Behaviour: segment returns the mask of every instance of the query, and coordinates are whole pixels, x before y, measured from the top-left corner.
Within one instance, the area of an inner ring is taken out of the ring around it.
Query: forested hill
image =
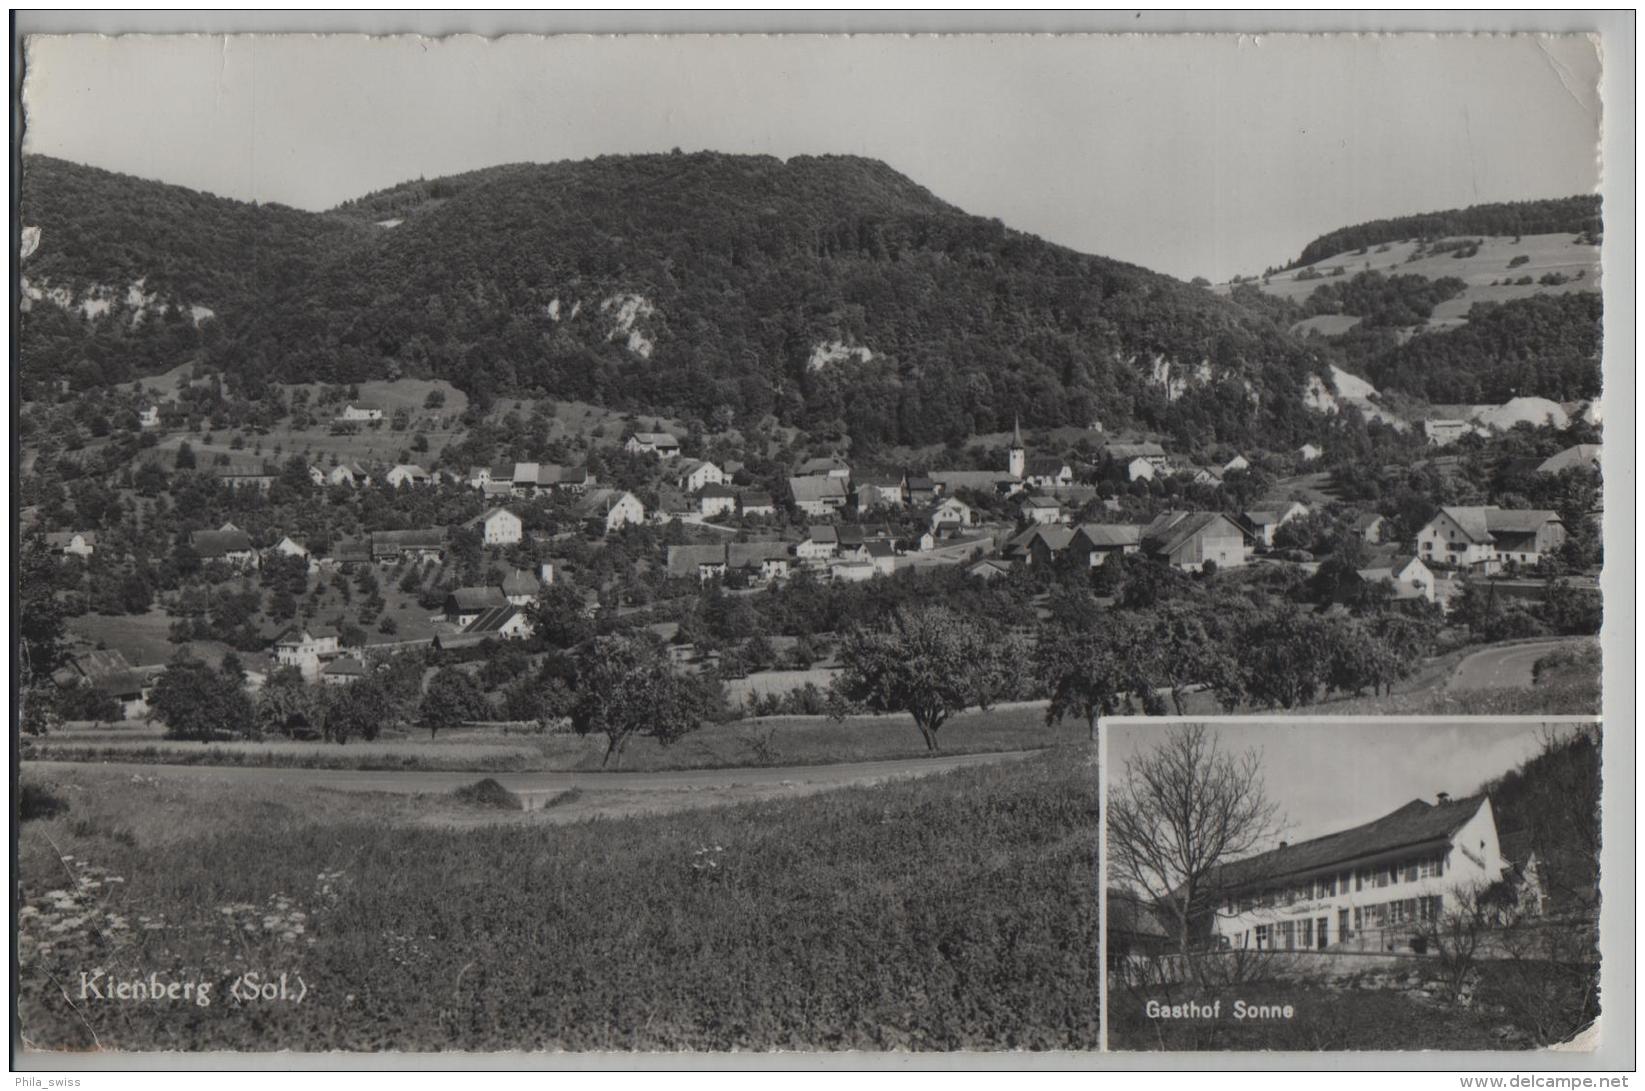
[[[1138,425],[1193,439],[1290,443],[1323,427],[1301,399],[1316,353],[1262,315],[1140,267],[1075,252],[954,209],[881,162],[849,157],[768,158],[706,153],[620,157],[544,165],[516,165],[393,188],[324,214],[248,206],[125,178],[142,199],[63,201],[43,183],[86,170],[55,163],[25,188],[24,223],[44,228],[24,275],[113,284],[140,277],[222,301],[199,331],[199,354],[253,394],[262,382],[410,377],[449,378],[483,406],[494,397],[535,394],[751,424],[768,415],[815,431],[844,430],[860,443],[926,443],[1007,427],[1019,412],[1025,424]],[[108,341],[149,339],[160,325],[45,320],[38,304],[25,325],[24,376],[116,381],[183,362]],[[132,239],[105,261],[98,236]],[[207,236],[249,222],[225,245]],[[182,351],[188,331],[176,329],[166,351]]]
[[[1461,235],[1506,236],[1563,233],[1598,236],[1602,230],[1601,201],[1599,195],[1579,195],[1564,198],[1476,205],[1465,208],[1377,220],[1332,231],[1305,245],[1300,257],[1287,268],[1300,267],[1364,247],[1412,239],[1433,239]]]

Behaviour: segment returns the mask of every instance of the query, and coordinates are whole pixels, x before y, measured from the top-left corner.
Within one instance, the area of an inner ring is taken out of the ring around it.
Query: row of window
[[[1439,877],[1444,874],[1444,853],[1436,853],[1391,864],[1317,877],[1310,881],[1284,887],[1249,891],[1224,897],[1222,908],[1224,913],[1247,912],[1261,908],[1288,907],[1302,902],[1325,899],[1352,892],[1390,887],[1401,883]]]

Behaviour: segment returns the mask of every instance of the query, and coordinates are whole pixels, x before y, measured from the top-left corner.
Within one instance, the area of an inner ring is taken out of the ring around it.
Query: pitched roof
[[[1050,456],[1037,456],[1026,460],[1025,473],[1030,476],[1059,476],[1063,471],[1071,469],[1069,462],[1061,458]]]
[[[1226,517],[1219,512],[1196,512],[1172,511],[1157,516],[1140,534],[1140,542],[1148,545],[1155,551],[1169,554],[1175,552],[1197,535],[1205,531],[1219,521],[1227,522]],[[1230,521],[1230,528],[1238,530]]]
[[[207,530],[192,532],[190,542],[197,554],[206,559],[220,558],[231,552],[247,552],[252,550],[252,542],[243,530]]]
[[[1108,456],[1114,459],[1126,461],[1137,458],[1158,458],[1167,455],[1164,449],[1160,444],[1150,441],[1127,443],[1115,442],[1106,444],[1103,449]]]
[[[774,507],[773,499],[769,493],[761,491],[750,491],[742,494],[740,502],[743,509]]]
[[[448,603],[461,612],[472,610],[485,610],[508,604],[501,588],[489,587],[462,587],[452,590],[448,596]]]
[[[787,561],[790,555],[788,543],[773,541],[763,542],[731,543],[726,548],[726,559],[729,566],[735,568],[755,566],[774,561]]]
[[[727,545],[723,544],[675,545],[669,547],[666,564],[668,575],[675,578],[693,578],[698,576],[700,565],[725,565],[727,561]]]
[[[643,444],[654,446],[678,446],[678,441],[671,433],[663,432],[636,432],[633,438]]]
[[[51,546],[58,547],[69,545],[75,537],[80,537],[87,545],[96,545],[96,533],[92,531],[64,531],[47,533],[45,537],[46,543]]]
[[[485,610],[464,628],[463,632],[469,634],[475,633],[498,632],[506,625],[521,613],[520,608],[511,604],[506,604]]]
[[[837,478],[818,476],[802,476],[789,479],[790,490],[796,502],[818,502],[826,500],[835,500],[844,501],[846,494],[845,485]]]
[[[1056,499],[1042,496],[1030,496],[1024,499],[1022,506],[1036,508],[1060,508],[1060,504]]]
[[[1550,522],[1559,522],[1559,516],[1555,511],[1538,509],[1519,509],[1485,508],[1486,526],[1493,533],[1525,534],[1534,533]]]
[[[345,656],[334,660],[323,669],[322,674],[337,676],[364,676],[367,672],[366,666],[360,659],[350,656]]]
[[[1274,879],[1333,866],[1400,849],[1407,849],[1447,840],[1476,814],[1485,799],[1483,795],[1433,805],[1417,798],[1385,816],[1350,829],[1282,847],[1227,864],[1218,873],[1219,886],[1235,886]]]
[[[844,460],[834,456],[822,456],[809,459],[802,463],[796,472],[798,476],[826,475],[833,470],[844,470],[849,471],[849,466]]]
[[[1142,528],[1135,525],[1086,523],[1079,526],[1076,532],[1097,548],[1108,548],[1139,545]]]
[[[934,471],[929,475],[931,479],[950,490],[967,489],[986,492],[997,489],[1002,482],[1010,482],[1016,484],[1008,475],[995,471]]]
[[[1376,512],[1365,512],[1356,517],[1353,524],[1354,530],[1362,532],[1371,528],[1380,522],[1385,521],[1385,517]]]
[[[602,488],[589,491],[577,505],[575,510],[584,516],[607,515],[620,502],[631,495],[623,490],[611,488]]]
[[[473,527],[482,526],[491,519],[499,514],[510,515],[514,514],[505,507],[497,506],[489,509],[464,523],[464,527]]]
[[[723,485],[715,483],[711,483],[704,486],[695,493],[697,498],[726,499],[734,499],[739,495],[735,490]]]
[[[808,528],[806,540],[819,543],[830,543],[837,544],[840,540],[837,527],[831,525],[815,525]]]
[[[414,529],[375,531],[371,536],[373,549],[444,548],[446,533],[445,528],[412,528]]]

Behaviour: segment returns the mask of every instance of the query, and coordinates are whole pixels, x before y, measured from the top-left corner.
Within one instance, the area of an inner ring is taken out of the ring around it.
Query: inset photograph
[[[1469,720],[1117,723],[1106,729],[1104,851],[1107,1047],[1114,1050],[1534,1050],[1580,1039],[1598,1020],[1601,729],[1596,721]]]

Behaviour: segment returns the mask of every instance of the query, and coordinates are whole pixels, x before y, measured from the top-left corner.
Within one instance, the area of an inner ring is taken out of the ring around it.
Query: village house
[[[1386,540],[1389,527],[1387,519],[1377,512],[1366,512],[1356,517],[1353,524],[1353,533],[1369,544],[1376,545]]]
[[[669,459],[680,455],[680,444],[672,434],[665,432],[638,432],[628,438],[624,446],[628,453],[637,455],[654,454],[663,459]]]
[[[1242,454],[1236,453],[1226,462],[1221,467],[1223,474],[1229,473],[1242,470],[1249,470],[1251,465],[1248,459]]]
[[[138,415],[139,427],[143,430],[150,430],[161,426],[161,414],[158,406],[150,404],[140,409]]]
[[[444,607],[444,618],[446,622],[460,628],[465,628],[477,617],[489,610],[511,605],[500,587],[459,587],[448,593]]]
[[[1600,470],[1601,444],[1578,444],[1561,451],[1541,462],[1536,468],[1537,473],[1548,475],[1556,474],[1568,469],[1577,468]]]
[[[118,703],[120,718],[126,720],[142,719],[149,714],[148,697],[153,688],[154,676],[151,671],[134,668],[119,650],[97,649],[73,657],[66,666],[52,673],[52,682],[65,689],[76,686],[91,686]]]
[[[902,508],[904,501],[903,478],[895,476],[877,476],[860,479],[855,487],[856,505],[859,512],[867,512],[881,507]]]
[[[526,569],[513,569],[503,578],[499,587],[504,596],[511,605],[525,607],[535,602],[540,595],[542,585],[538,578]],[[552,576],[552,566],[548,567]]]
[[[362,660],[353,656],[343,656],[333,660],[321,670],[321,683],[330,686],[345,686],[353,683],[366,676],[369,671]]]
[[[45,540],[48,547],[66,556],[70,555],[87,558],[95,554],[96,542],[96,533],[92,531],[67,531],[46,533]]]
[[[774,501],[769,493],[760,491],[749,491],[741,494],[739,501],[741,513],[747,517],[772,517],[777,513]]]
[[[816,525],[808,528],[807,535],[795,548],[795,558],[806,561],[822,561],[835,557],[840,544],[837,529],[831,525]]]
[[[362,423],[384,420],[384,412],[381,408],[363,403],[348,403],[338,415],[337,420],[352,423]]]
[[[595,482],[584,467],[570,468],[551,463],[515,462],[508,472],[509,490],[516,497],[527,498],[563,490],[574,494],[582,492]],[[499,474],[493,469],[493,482]]]
[[[1110,442],[1102,448],[1103,456],[1115,464],[1126,467],[1127,481],[1153,480],[1156,476],[1170,474],[1171,466],[1169,456],[1160,444],[1150,441],[1137,442]]]
[[[1063,517],[1063,511],[1059,502],[1051,498],[1040,496],[1030,496],[1023,501],[1019,509],[1021,518],[1026,523],[1037,525],[1048,525],[1060,522]]]
[[[1393,600],[1420,599],[1432,603],[1437,599],[1437,581],[1435,575],[1416,555],[1376,558],[1367,566],[1356,570],[1357,574],[1365,583],[1375,585],[1385,583],[1389,586]]]
[[[519,544],[523,539],[523,523],[519,516],[505,508],[494,507],[466,522],[464,526],[470,529],[481,528],[484,545],[491,547],[505,547]]]
[[[847,496],[845,483],[842,478],[832,475],[797,476],[788,480],[795,507],[803,514],[814,517],[826,517],[836,514],[844,508]]]
[[[598,529],[603,533],[611,533],[625,526],[643,524],[645,520],[645,510],[643,505],[631,492],[610,488],[600,488],[588,492],[577,504],[575,510],[579,518]]]
[[[1213,487],[1222,487],[1225,472],[1219,467],[1208,467],[1190,466],[1185,468],[1183,472],[1190,482],[1197,485]]]
[[[217,461],[210,469],[211,474],[223,485],[234,490],[250,488],[265,491],[273,484],[277,474],[259,458],[245,457],[232,457],[224,461]]]
[[[1069,555],[1086,567],[1093,568],[1104,565],[1111,556],[1136,553],[1140,550],[1141,527],[1132,525],[1086,523],[1077,527],[1068,546]]]
[[[827,571],[830,579],[837,582],[866,582],[879,575],[880,571],[875,564],[867,560],[834,559],[828,562]]]
[[[430,484],[432,480],[428,471],[419,465],[413,464],[396,464],[385,475],[385,482],[396,489],[405,486],[424,486]]]
[[[686,459],[676,469],[674,479],[675,485],[689,493],[695,493],[709,485],[725,485],[727,480],[725,473],[714,463],[708,460]]]
[[[980,579],[986,582],[1005,576],[1009,576],[1012,570],[1012,564],[1002,559],[985,557],[977,560],[966,567],[964,571],[967,576]]]
[[[822,456],[809,459],[802,463],[795,473],[795,477],[813,477],[820,476],[837,478],[843,482],[848,481],[851,475],[850,467],[844,460],[834,456]]]
[[[381,564],[395,564],[405,560],[413,560],[418,562],[443,560],[446,547],[446,531],[440,527],[372,532],[370,536],[371,559]]]
[[[1219,904],[1209,907],[1194,929],[1218,947],[1270,951],[1346,950],[1387,952],[1426,949],[1418,935],[1463,899],[1500,881],[1507,871],[1489,798],[1483,794],[1455,801],[1442,792],[1433,804],[1417,798],[1389,814],[1350,829],[1275,848],[1222,866],[1211,881]]]
[[[1251,531],[1252,536],[1264,546],[1271,548],[1274,544],[1274,536],[1278,528],[1294,519],[1304,517],[1310,512],[1307,505],[1297,501],[1280,501],[1244,513],[1244,518]]]
[[[1295,455],[1299,462],[1307,463],[1316,461],[1322,457],[1324,453],[1323,449],[1313,443],[1306,443],[1297,449]]]
[[[330,627],[315,627],[291,626],[276,637],[273,648],[276,663],[283,667],[293,667],[299,670],[307,682],[318,682],[324,664],[341,654],[338,632]]]
[[[1496,507],[1445,506],[1417,534],[1417,553],[1424,561],[1491,572],[1510,561],[1532,566],[1564,543],[1566,531],[1557,514],[1549,510],[1515,510]]]
[[[328,470],[315,464],[309,467],[309,476],[317,486],[337,486],[360,487],[370,484],[370,475],[358,462],[339,463]]]
[[[932,531],[938,534],[951,533],[959,528],[976,526],[975,511],[963,501],[955,497],[944,497],[934,508],[930,514],[929,525]]]
[[[478,636],[484,639],[516,640],[529,638],[533,630],[528,614],[516,604],[507,604],[486,609],[463,628],[464,636]]]
[[[723,515],[732,516],[736,514],[738,495],[735,490],[718,483],[711,483],[696,491],[695,498],[699,514],[706,519]]]
[[[217,530],[195,531],[190,536],[190,545],[203,563],[220,562],[239,568],[258,568],[259,557],[248,535],[231,523],[226,523]]]
[[[1185,571],[1202,571],[1208,562],[1221,569],[1243,566],[1247,562],[1245,532],[1226,516],[1215,512],[1172,511],[1161,514],[1139,533],[1141,552]]]
[[[1009,562],[1025,564],[1050,564],[1061,558],[1073,539],[1074,532],[1068,528],[1057,524],[1047,525],[1035,524],[1005,541],[1001,551],[1002,558]]]
[[[791,561],[788,544],[781,542],[750,542],[746,543],[730,543],[725,548],[728,569],[746,571],[750,579],[768,583],[788,578],[791,570]]]
[[[668,576],[675,579],[695,579],[703,583],[724,577],[727,566],[726,544],[722,543],[674,546],[668,546],[666,569]]]
[[[937,501],[941,490],[937,482],[928,475],[908,475],[904,483],[904,490],[909,504],[916,507],[922,507]]]
[[[1038,456],[1027,459],[1022,479],[1028,488],[1051,490],[1071,485],[1074,475],[1072,466],[1065,459],[1049,456]]]
[[[865,543],[861,553],[880,575],[890,576],[894,574],[896,566],[897,548],[893,541],[878,540]]]

